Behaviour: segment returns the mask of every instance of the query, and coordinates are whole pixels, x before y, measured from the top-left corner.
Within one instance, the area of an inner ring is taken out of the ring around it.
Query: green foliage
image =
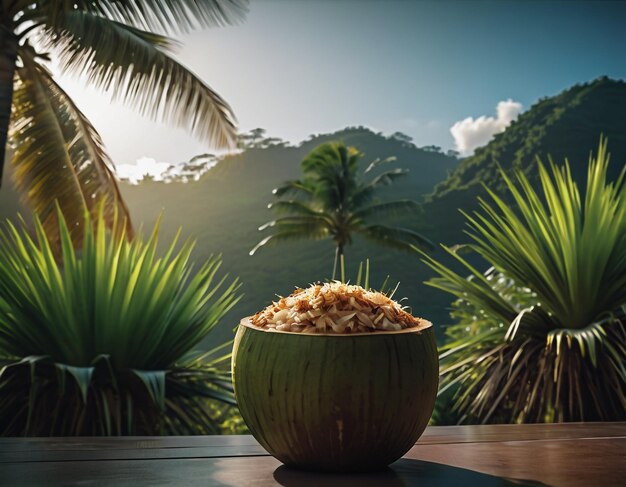
[[[136,0],[125,2],[106,0],[49,0],[42,2],[7,2],[2,8],[2,57],[0,108],[0,181],[5,158],[7,133],[16,183],[32,210],[38,214],[46,231],[55,238],[55,204],[59,204],[70,224],[75,245],[80,246],[82,235],[81,225],[83,212],[95,213],[101,201],[107,204],[107,226],[113,223],[113,213],[126,214],[126,225],[130,227],[129,215],[118,188],[111,163],[98,132],[54,79],[46,65],[54,56],[61,71],[77,74],[89,85],[109,92],[113,97],[133,106],[142,114],[180,126],[218,148],[233,148],[236,141],[236,121],[228,104],[204,82],[171,57],[176,41],[151,31],[185,32],[194,27],[232,23],[241,20],[247,9],[245,0]]]
[[[370,163],[364,171],[359,172],[359,161],[363,155],[356,148],[347,146],[342,142],[328,142],[317,147],[304,158],[301,164],[303,178],[286,182],[274,191],[277,200],[269,206],[279,215],[284,215],[260,227],[260,231],[271,228],[274,232],[260,241],[250,254],[266,245],[289,240],[317,240],[332,238],[337,250],[333,272],[333,280],[336,276],[339,259],[343,254],[345,247],[351,243],[354,233],[375,243],[407,250],[414,246],[430,249],[431,245],[426,238],[411,229],[395,227],[380,223],[380,219],[387,219],[399,215],[418,214],[420,205],[412,200],[401,200],[381,202],[375,200],[377,190],[381,187],[391,185],[397,179],[408,174],[406,169],[386,170],[365,180],[374,169],[396,161],[394,157],[376,160]]]
[[[387,295],[391,300],[400,285],[399,281],[394,288],[389,286],[390,275],[386,276],[379,287],[373,288],[370,285],[370,262],[369,258],[359,263],[356,278],[352,282],[346,277],[345,262],[344,256],[341,256],[340,261],[340,281],[347,284],[353,283],[354,285],[362,287],[367,290],[374,289],[378,292]]]
[[[605,141],[601,141],[597,156],[589,162],[586,190],[581,196],[568,164],[558,167],[552,163],[549,171],[538,161],[542,194],[537,193],[524,173],[518,170],[515,181],[500,173],[515,204],[513,208],[487,187],[491,201],[480,200],[481,211],[466,216],[472,243],[469,247],[494,267],[484,275],[451,248],[445,250],[472,275],[467,279],[428,256],[425,261],[440,276],[427,283],[456,296],[452,314],[459,322],[447,331],[452,340],[443,347],[441,356],[442,392],[454,390],[454,406],[462,422],[528,422],[622,420],[626,418],[626,191],[623,171],[615,182],[607,182],[608,158]]]
[[[212,253],[222,252],[225,268],[242,279],[242,291],[246,296],[221,322],[201,346],[209,348],[232,338],[232,329],[242,316],[248,316],[270,304],[271,296],[258,289],[271,289],[282,295],[290,295],[295,284],[304,285],[330,276],[333,248],[315,240],[264,248],[262,255],[249,257],[248,252],[259,240],[258,225],[272,217],[266,206],[272,201],[272,190],[286,179],[298,179],[301,175],[299,162],[320,143],[340,137],[349,145],[355,145],[366,154],[367,159],[383,158],[390,154],[398,155],[396,166],[409,168],[411,172],[391,186],[380,188],[380,200],[401,199],[419,199],[457,163],[456,159],[404,146],[394,139],[378,135],[366,129],[347,130],[318,136],[314,140],[292,147],[274,147],[247,150],[221,158],[218,164],[195,181],[164,183],[144,180],[139,185],[121,184],[121,191],[135,222],[151,228],[162,210],[164,214],[159,237],[166,241],[173,238],[179,226],[183,227],[184,235],[199,239],[192,256],[196,262],[206,261]],[[446,318],[445,309],[450,302],[446,295],[422,285],[422,281],[430,277],[428,269],[422,265],[416,277],[416,267],[406,265],[406,255],[401,251],[379,247],[356,236],[346,267],[350,275],[356,273],[358,262],[375,255],[376,266],[372,266],[371,283],[380,284],[388,273],[402,283],[403,296],[409,296],[422,315],[439,324]],[[15,193],[11,194],[10,171],[0,192],[0,219],[14,218],[17,207]],[[423,234],[430,237],[429,228],[410,225]],[[371,171],[377,174],[390,166]]]
[[[234,435],[251,434],[241,415],[237,406],[212,400],[207,400],[201,404],[203,408],[208,410],[210,416],[219,426],[219,430],[221,434]]]
[[[98,133],[45,68],[38,66],[34,59],[24,57],[24,65],[17,70],[18,78],[14,85],[13,104],[14,120],[11,131],[15,180],[20,191],[28,196],[29,205],[40,217],[48,236],[58,240],[55,203],[63,208],[66,219],[72,222],[71,231],[74,242],[79,244],[82,237],[82,221],[85,210],[95,214],[101,201],[107,201],[105,216],[108,227],[113,225],[114,214],[123,215],[129,234],[131,230],[129,213],[124,203],[114,176],[113,167]],[[76,138],[72,143],[68,143],[70,137]],[[36,191],[29,191],[36,186]]]
[[[218,321],[237,301],[238,281],[226,285],[226,276],[216,281],[221,259],[213,257],[193,274],[190,259],[193,243],[188,241],[179,246],[176,238],[161,256],[157,249],[158,225],[145,242],[139,236],[130,242],[123,233],[107,233],[102,213],[94,225],[85,217],[83,246],[75,254],[66,221],[59,209],[57,213],[60,251],[56,254],[39,219],[35,218],[35,238],[30,236],[24,223],[19,228],[9,222],[0,237],[0,435],[88,435],[217,433],[219,429],[217,421],[201,403],[207,399],[234,404],[227,364],[229,356],[224,350],[229,343],[195,358],[190,350],[211,331]]]

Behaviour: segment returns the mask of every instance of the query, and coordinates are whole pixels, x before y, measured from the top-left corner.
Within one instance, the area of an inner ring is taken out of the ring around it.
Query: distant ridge
[[[540,156],[545,163],[550,155],[556,164],[561,164],[567,156],[572,167],[575,178],[580,181],[585,179],[589,153],[597,148],[601,133],[608,138],[608,146],[612,156],[612,170],[614,175],[626,164],[626,81],[601,77],[589,83],[575,85],[555,96],[541,99],[525,112],[502,133],[498,134],[487,145],[476,150],[475,154],[463,160],[455,170],[442,182],[436,186],[428,200],[464,198],[457,193],[476,190],[481,182],[501,187],[497,171],[497,163],[505,170],[519,168],[531,176],[536,174],[536,156]]]

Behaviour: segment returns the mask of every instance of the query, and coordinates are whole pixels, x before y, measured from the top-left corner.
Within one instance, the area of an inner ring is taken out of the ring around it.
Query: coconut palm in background
[[[406,174],[407,170],[398,168],[381,172],[367,180],[364,179],[381,165],[393,162],[393,157],[373,161],[363,172],[359,172],[359,162],[363,155],[355,147],[348,147],[342,142],[329,142],[319,146],[309,153],[301,163],[304,176],[301,180],[289,181],[273,191],[278,200],[268,206],[277,213],[284,215],[261,226],[259,230],[272,229],[273,233],[260,241],[250,253],[252,255],[261,247],[283,241],[300,239],[309,240],[332,239],[336,248],[333,270],[333,280],[336,276],[338,264],[344,254],[345,247],[351,243],[354,234],[360,235],[375,243],[406,250],[410,250],[414,246],[431,249],[431,243],[423,236],[410,229],[381,224],[379,220],[418,212],[420,208],[416,202],[409,200],[382,202],[375,200],[376,193],[382,186],[391,184],[398,178]]]
[[[54,201],[58,201],[75,237],[80,238],[84,211],[92,212],[103,197],[108,203],[105,215],[110,226],[115,212],[128,217],[115,180],[112,165],[97,131],[53,78],[45,63],[54,57],[62,71],[77,74],[86,84],[111,92],[115,98],[138,109],[142,114],[178,125],[218,148],[233,147],[235,138],[235,120],[231,110],[224,100],[201,80],[169,56],[176,42],[165,36],[151,31],[184,32],[194,27],[226,24],[240,19],[246,10],[246,0],[40,0],[2,0],[0,6],[0,177],[8,138],[17,185],[33,208],[40,216],[46,231],[53,233],[58,227],[55,222]]]
[[[539,164],[542,194],[536,192],[524,173],[518,172],[517,183],[502,175],[515,204],[515,210],[490,190],[491,202],[480,200],[482,210],[467,218],[473,243],[470,247],[493,266],[485,275],[451,249],[445,249],[471,275],[469,279],[427,256],[425,261],[441,276],[427,283],[456,296],[452,316],[459,321],[447,330],[452,341],[445,345],[441,357],[441,393],[453,391],[452,401],[460,422],[529,422],[626,420],[626,188],[623,171],[617,181],[607,182],[608,156],[606,152],[606,141],[602,141],[596,158],[590,160],[586,190],[581,196],[567,163],[562,167],[552,165],[551,172]]]

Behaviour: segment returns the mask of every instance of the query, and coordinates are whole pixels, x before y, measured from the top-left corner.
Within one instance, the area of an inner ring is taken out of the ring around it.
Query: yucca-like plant
[[[176,239],[161,255],[157,250],[158,225],[146,242],[139,237],[129,241],[122,232],[111,235],[101,214],[94,226],[85,220],[85,237],[79,251],[75,253],[66,221],[58,211],[60,254],[50,244],[40,220],[35,218],[35,236],[31,237],[24,224],[16,226],[9,222],[0,233],[0,435],[57,435],[198,434],[218,433],[218,419],[211,415],[206,400],[234,404],[229,374],[223,362],[228,359],[227,344],[201,355],[192,356],[190,351],[237,301],[237,280],[227,285],[224,277],[215,282],[221,259],[213,257],[194,273],[189,259],[194,244],[190,241],[178,246]]]
[[[514,180],[501,173],[514,204],[510,205],[487,188],[491,201],[480,200],[481,211],[466,216],[472,243],[470,247],[494,267],[484,274],[450,248],[444,249],[472,275],[466,278],[426,255],[424,261],[440,275],[427,283],[457,296],[452,315],[459,322],[447,331],[452,341],[443,347],[441,358],[441,394],[453,391],[452,402],[461,422],[548,422],[626,419],[626,190],[623,173],[615,182],[607,182],[608,157],[605,140],[601,140],[597,156],[590,158],[586,190],[582,195],[572,178],[568,162],[561,168],[551,163],[548,170],[538,161],[539,177],[542,193],[537,192],[523,173],[518,172]]]

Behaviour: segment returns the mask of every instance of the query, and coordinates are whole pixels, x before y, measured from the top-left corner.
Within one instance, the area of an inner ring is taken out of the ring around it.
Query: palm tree
[[[274,233],[262,239],[251,251],[251,256],[261,247],[283,241],[303,239],[316,240],[331,238],[334,242],[336,251],[333,268],[333,279],[335,279],[339,262],[347,245],[351,243],[353,234],[358,234],[375,243],[410,251],[416,246],[420,248],[432,248],[432,244],[423,236],[410,229],[381,224],[377,220],[419,211],[419,204],[411,200],[401,200],[381,202],[375,200],[376,191],[382,186],[391,184],[398,178],[407,174],[408,170],[398,168],[382,172],[366,181],[364,177],[381,165],[395,161],[394,157],[375,160],[361,173],[359,169],[359,161],[363,155],[355,147],[348,147],[341,141],[322,144],[309,153],[301,163],[304,176],[301,180],[289,181],[273,191],[278,200],[268,206],[277,213],[285,215],[262,225],[258,230],[273,229]]]
[[[80,75],[85,83],[113,93],[114,98],[129,104],[153,119],[172,122],[218,148],[233,147],[236,133],[235,119],[230,108],[223,99],[195,75],[169,56],[176,41],[151,31],[184,32],[198,26],[222,25],[240,19],[246,10],[246,0],[0,0],[0,178],[2,174],[8,135],[17,185],[50,233],[57,227],[54,201],[58,202],[67,220],[72,223],[74,236],[80,237],[84,212],[93,213],[102,199],[107,201],[107,223],[112,226],[115,213],[129,219],[115,179],[113,167],[98,133],[68,95],[55,81],[45,64],[53,54],[63,71]]]

